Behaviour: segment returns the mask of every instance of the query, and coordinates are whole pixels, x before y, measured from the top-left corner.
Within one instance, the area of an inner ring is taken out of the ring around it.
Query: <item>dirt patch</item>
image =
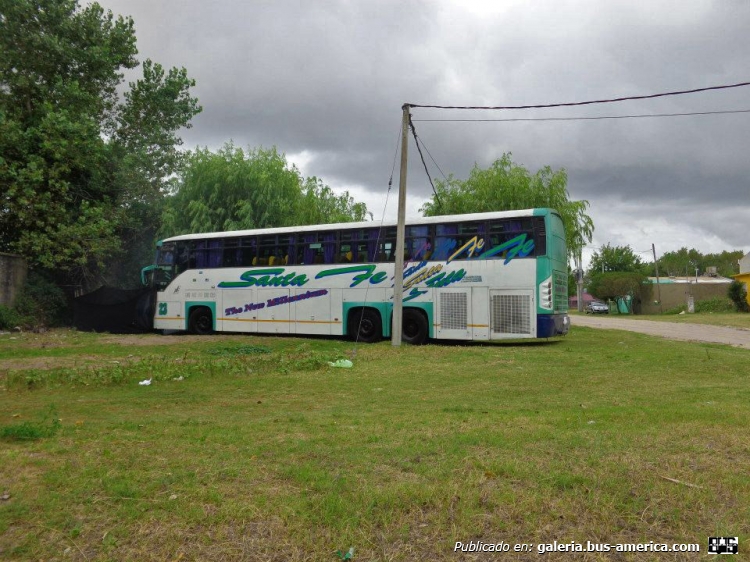
[[[143,335],[116,335],[104,336],[100,341],[101,343],[128,346],[165,346],[183,344],[212,342],[231,341],[246,341],[247,337],[243,335],[220,335],[216,334],[209,336],[201,336],[185,334],[168,335],[152,334],[147,334]]]
[[[725,344],[750,349],[750,331],[742,329],[701,324],[679,324],[622,318],[618,317],[587,317],[576,315],[571,317],[571,324],[575,326],[583,326],[601,329],[614,329],[642,333],[677,340]]]
[[[99,367],[107,365],[126,364],[138,361],[141,359],[135,356],[117,359],[109,358],[93,355],[78,355],[74,357],[33,357],[18,359],[10,359],[0,360],[0,372],[4,371],[23,370],[47,370],[59,368],[84,368],[96,366]]]

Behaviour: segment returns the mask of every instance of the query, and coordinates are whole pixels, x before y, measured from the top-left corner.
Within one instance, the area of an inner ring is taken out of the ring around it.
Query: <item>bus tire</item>
[[[363,308],[351,313],[349,319],[349,332],[351,337],[356,341],[360,341],[366,343],[373,343],[381,340],[382,334],[382,325],[379,313],[374,310]]]
[[[190,313],[188,327],[189,325],[189,330],[192,334],[201,335],[208,335],[213,333],[213,317],[210,309],[205,307],[194,308]]]
[[[419,345],[425,344],[429,336],[429,327],[427,318],[422,311],[412,308],[404,308],[402,322],[403,326],[402,333],[402,340],[408,344]]]

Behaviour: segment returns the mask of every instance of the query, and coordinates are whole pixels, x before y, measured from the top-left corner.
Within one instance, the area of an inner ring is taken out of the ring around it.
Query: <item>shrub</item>
[[[738,312],[750,312],[750,307],[747,301],[747,291],[744,283],[735,280],[730,284],[727,295],[734,305]]]
[[[63,324],[68,314],[68,302],[62,289],[41,274],[32,271],[18,297],[14,308],[20,319],[21,326],[29,328],[57,326]]]
[[[723,297],[716,297],[714,298],[695,302],[695,313],[730,313],[735,311],[735,307],[731,300]],[[665,311],[664,314],[670,315],[679,314],[683,312],[687,312],[687,304],[682,304]]]
[[[701,301],[695,303],[695,311],[698,313],[719,313],[734,312],[735,308],[731,300],[724,297],[718,297]]]
[[[22,319],[18,313],[14,309],[7,307],[3,305],[0,305],[0,330],[9,330],[21,325],[22,323]]]

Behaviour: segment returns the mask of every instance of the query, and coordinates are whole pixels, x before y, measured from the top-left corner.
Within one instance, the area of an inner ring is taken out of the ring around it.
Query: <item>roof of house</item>
[[[658,284],[662,285],[665,284],[688,284],[692,283],[705,284],[724,284],[731,283],[732,279],[719,276],[715,277],[707,276],[678,276],[674,277],[658,277]],[[657,282],[657,277],[649,277],[649,282],[656,284]]]

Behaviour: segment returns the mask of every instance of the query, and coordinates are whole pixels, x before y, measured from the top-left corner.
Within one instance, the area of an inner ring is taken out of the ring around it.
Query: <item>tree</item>
[[[316,178],[303,179],[298,169],[288,164],[285,157],[274,148],[269,149],[257,148],[246,151],[228,143],[216,153],[202,148],[188,154],[185,167],[177,183],[173,196],[168,199],[162,227],[162,235],[174,235],[183,233],[246,229],[365,220],[366,206],[362,203],[355,203],[348,193],[338,195]]]
[[[613,246],[606,244],[593,254],[590,264],[589,271],[589,275],[598,272],[642,272],[644,264],[640,257],[634,253],[630,246]]]
[[[68,282],[77,283],[96,280],[108,261],[123,255],[123,247],[128,248],[128,232],[140,232],[154,217],[134,209],[158,201],[177,160],[173,147],[180,142],[174,133],[201,109],[188,92],[193,83],[184,70],[173,70],[165,75],[161,66],[145,61],[143,79],[134,84],[122,103],[116,91],[123,78],[122,70],[138,66],[133,19],[107,13],[96,3],[79,9],[78,0],[0,0],[0,192],[0,249],[24,255],[32,267],[53,271]]]
[[[567,189],[567,173],[562,169],[553,171],[548,165],[532,174],[525,168],[512,161],[511,154],[507,153],[497,160],[487,169],[481,169],[475,164],[467,180],[460,180],[451,176],[445,181],[437,180],[436,185],[436,194],[420,209],[426,216],[520,209],[539,207],[555,208],[561,215],[566,231],[566,240],[569,258],[578,256],[583,246],[591,240],[594,228],[593,221],[586,213],[589,204],[585,200],[571,201]]]
[[[631,296],[633,304],[637,304],[651,298],[652,291],[652,287],[647,278],[643,274],[636,272],[607,272],[603,273],[597,272],[592,274],[589,281],[588,290],[591,294],[602,300],[614,300],[618,301],[624,297]]]
[[[750,306],[747,300],[747,294],[746,285],[740,281],[734,280],[730,285],[727,294],[738,312],[750,312]]]
[[[742,250],[730,251],[724,251],[712,254],[703,254],[697,250],[684,247],[679,250],[665,253],[659,258],[660,274],[667,276],[693,276],[697,267],[699,274],[704,274],[709,267],[716,267],[718,276],[730,277],[738,272],[738,262],[744,254]],[[653,266],[649,270],[649,275],[654,275]]]

